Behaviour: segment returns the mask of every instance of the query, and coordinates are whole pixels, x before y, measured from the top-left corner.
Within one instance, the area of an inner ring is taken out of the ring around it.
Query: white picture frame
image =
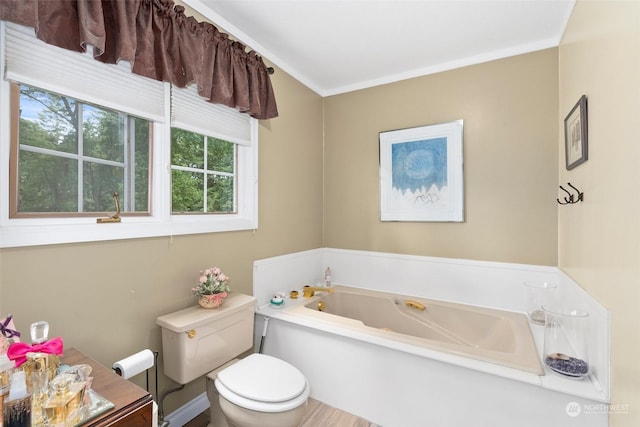
[[[380,152],[380,221],[405,221],[464,222],[463,150],[463,119],[447,123],[380,132],[379,136]]]

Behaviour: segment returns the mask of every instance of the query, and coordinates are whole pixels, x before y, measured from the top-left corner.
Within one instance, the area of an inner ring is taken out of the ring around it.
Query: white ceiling
[[[255,50],[278,69],[285,71],[322,96],[327,96],[538,50],[558,45],[576,0],[268,0],[182,0],[188,5],[212,21],[215,25]]]

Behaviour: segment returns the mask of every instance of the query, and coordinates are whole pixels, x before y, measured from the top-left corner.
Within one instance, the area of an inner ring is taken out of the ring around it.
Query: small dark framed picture
[[[564,121],[565,141],[565,153],[566,169],[570,170],[583,163],[588,160],[588,134],[587,111],[587,96],[583,94],[567,116]]]

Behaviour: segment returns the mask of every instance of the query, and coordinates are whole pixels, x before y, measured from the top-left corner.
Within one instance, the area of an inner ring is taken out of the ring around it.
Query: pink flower
[[[220,268],[216,267],[210,267],[199,273],[198,282],[196,286],[192,288],[192,293],[199,296],[206,295],[214,295],[228,292],[229,288],[228,283],[229,277],[224,274]]]

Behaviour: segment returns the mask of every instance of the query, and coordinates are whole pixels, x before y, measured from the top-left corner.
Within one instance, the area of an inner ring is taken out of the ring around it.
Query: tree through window
[[[172,192],[172,214],[191,213],[235,213],[237,209],[236,202],[236,144],[220,139],[206,136],[177,128],[172,128],[171,134]]]
[[[17,198],[12,205],[13,216],[46,213],[68,214],[109,212],[114,210],[112,194],[118,191],[122,212],[149,212],[149,162],[151,122],[120,112],[81,102],[72,98],[25,85],[14,85],[12,90],[19,90],[19,104],[12,107],[19,109],[19,128],[18,137],[12,148],[17,155],[17,171],[12,177]]]

